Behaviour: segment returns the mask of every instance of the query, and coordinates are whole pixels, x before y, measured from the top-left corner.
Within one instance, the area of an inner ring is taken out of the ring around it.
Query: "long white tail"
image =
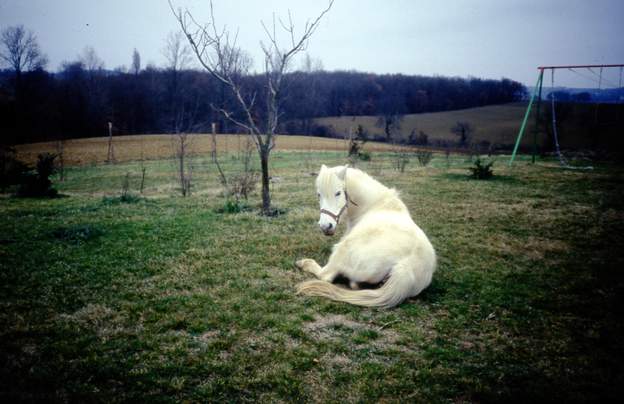
[[[352,290],[346,289],[325,281],[315,280],[303,282],[297,285],[297,293],[307,295],[325,297],[336,301],[340,301],[361,306],[386,308],[390,308],[399,304],[409,297],[417,295],[428,286],[431,281],[432,275],[432,270],[426,269],[418,274],[398,263],[393,269],[388,280],[379,289]]]

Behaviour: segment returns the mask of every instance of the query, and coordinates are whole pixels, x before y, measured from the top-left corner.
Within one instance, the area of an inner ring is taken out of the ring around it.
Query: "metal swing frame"
[[[518,134],[510,160],[508,164],[511,167],[515,159],[520,143],[525,131],[527,123],[533,104],[537,103],[536,107],[535,122],[533,134],[532,155],[532,162],[534,165],[537,152],[537,137],[539,130],[539,119],[542,97],[542,93],[544,70],[551,70],[552,78],[554,82],[554,71],[557,69],[575,69],[585,68],[589,69],[596,68],[601,68],[599,87],[602,81],[602,69],[620,67],[620,80],[619,82],[620,88],[622,83],[622,71],[624,67],[624,64],[607,64],[605,65],[571,65],[549,66],[540,66],[537,68],[539,72],[536,84],[528,105]],[[535,99],[537,93],[537,102]]]

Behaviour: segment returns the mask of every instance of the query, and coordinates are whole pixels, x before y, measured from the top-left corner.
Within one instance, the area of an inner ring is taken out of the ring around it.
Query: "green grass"
[[[398,187],[416,222],[425,230],[439,254],[439,266],[431,286],[420,296],[386,312],[294,295],[295,283],[310,278],[293,267],[295,259],[308,256],[324,263],[339,235],[328,239],[317,230],[318,209],[311,175],[321,163],[336,164],[345,160],[339,153],[277,153],[272,158],[272,202],[287,213],[270,219],[259,215],[259,196],[256,191],[240,213],[218,213],[225,203],[209,158],[194,158],[193,195],[183,199],[176,190],[174,164],[170,161],[148,161],[144,196],[127,201],[119,200],[124,175],[131,172],[131,191],[136,195],[141,171],[137,163],[69,169],[66,181],[57,185],[63,199],[0,198],[0,397],[14,401],[312,401],[521,402],[616,401],[622,392],[622,338],[624,174],[622,167],[604,164],[591,171],[563,170],[549,160],[531,166],[522,158],[512,171],[501,158],[494,165],[494,177],[487,181],[470,180],[465,156],[435,156],[428,168],[419,167],[414,157],[402,175],[391,169],[391,156],[374,154],[372,160],[360,166],[388,185]],[[227,156],[223,164],[229,173],[237,169],[239,162]]]

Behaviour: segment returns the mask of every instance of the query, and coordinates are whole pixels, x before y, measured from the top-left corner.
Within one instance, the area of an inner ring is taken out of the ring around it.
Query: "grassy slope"
[[[466,179],[465,160],[436,158],[427,169],[411,165],[405,174],[396,173],[377,155],[363,167],[387,184],[399,188],[416,221],[430,237],[440,256],[440,267],[430,288],[421,296],[389,311],[370,310],[292,294],[296,283],[308,278],[291,265],[297,257],[313,257],[324,263],[336,238],[320,236],[316,223],[318,212],[310,174],[321,162],[337,164],[343,157],[330,153],[275,153],[272,172],[281,179],[272,186],[275,204],[288,210],[287,215],[267,220],[254,211],[231,215],[215,213],[221,204],[214,170],[205,158],[195,160],[195,195],[185,199],[175,195],[172,161],[147,161],[147,200],[132,204],[114,203],[101,197],[118,193],[124,174],[131,171],[135,188],[140,167],[135,163],[69,169],[67,181],[58,187],[69,197],[51,200],[3,198],[0,202],[0,395],[15,399],[47,399],[82,401],[279,400],[354,401],[525,401],[543,399],[562,401],[614,400],[622,394],[621,336],[622,263],[624,199],[621,167],[601,167],[591,172],[565,171],[546,162],[534,167],[520,163],[512,172],[497,163],[495,180],[479,182]],[[226,168],[232,170],[238,162],[225,158]],[[250,204],[260,203],[256,194]]]
[[[526,108],[526,103],[514,103],[512,104],[498,105],[451,111],[405,115],[400,128],[403,137],[408,136],[413,129],[418,134],[421,130],[428,134],[430,141],[439,140],[446,140],[457,143],[457,137],[449,130],[459,121],[470,122],[475,129],[473,141],[478,142],[486,140],[493,144],[504,145],[514,145]],[[318,118],[317,123],[333,127],[337,133],[348,133],[350,127],[354,128],[361,124],[372,135],[385,136],[382,128],[376,125],[377,117],[372,116]],[[532,141],[530,137],[526,135],[523,139],[523,145],[530,145]]]

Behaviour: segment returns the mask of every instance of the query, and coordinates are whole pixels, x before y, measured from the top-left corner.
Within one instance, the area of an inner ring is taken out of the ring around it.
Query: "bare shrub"
[[[174,157],[176,160],[178,181],[179,181],[181,193],[183,197],[189,196],[191,192],[192,182],[192,165],[189,156],[190,149],[192,144],[192,135],[185,133],[177,133],[172,137],[174,153]]]
[[[248,200],[248,196],[254,191],[260,178],[258,171],[253,169],[252,164],[252,158],[254,149],[254,145],[250,137],[246,137],[244,145],[239,145],[239,153],[241,168],[241,172],[235,175],[230,181],[230,192],[236,200],[240,200],[241,197],[246,201]]]
[[[419,150],[415,153],[419,163],[422,167],[424,167],[428,165],[432,159],[433,154],[431,151],[423,150]]]
[[[395,146],[392,151],[392,158],[393,168],[401,173],[404,172],[411,159],[410,152],[403,148],[395,144]]]
[[[241,198],[248,200],[248,196],[254,191],[259,179],[259,173],[256,171],[246,171],[234,176],[230,182],[230,193],[238,200]]]
[[[475,129],[471,123],[466,121],[457,121],[455,125],[450,129],[452,133],[459,137],[458,143],[459,147],[466,147],[470,145],[473,133],[474,133]]]
[[[362,125],[358,125],[354,134],[351,128],[349,132],[348,155],[349,159],[352,166],[355,166],[357,160],[370,161],[370,153],[363,151],[363,146],[368,140],[368,135],[365,129]]]

